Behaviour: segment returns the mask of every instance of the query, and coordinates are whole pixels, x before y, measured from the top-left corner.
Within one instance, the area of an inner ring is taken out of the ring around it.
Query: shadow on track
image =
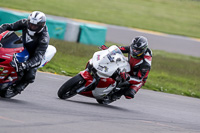
[[[29,104],[29,102],[21,100],[15,99],[1,98],[0,96],[0,102],[7,102],[11,103],[24,104]]]
[[[71,100],[68,99],[64,101],[66,101],[76,103],[90,105],[98,107],[102,107],[112,109],[123,111],[129,112],[133,112],[132,111],[125,108],[123,108],[111,105],[105,105],[97,103],[85,102],[81,101]]]

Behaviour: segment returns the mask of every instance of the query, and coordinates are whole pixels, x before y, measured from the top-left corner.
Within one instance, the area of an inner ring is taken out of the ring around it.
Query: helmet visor
[[[29,23],[29,29],[32,31],[37,31],[40,27],[40,26],[35,24]]]
[[[46,22],[40,22],[36,24],[31,23],[30,18],[28,21],[28,29],[32,31],[38,32],[44,27],[45,23]]]
[[[133,46],[133,47],[130,48],[131,56],[134,57],[138,57],[142,55],[144,53],[145,49],[137,48]]]

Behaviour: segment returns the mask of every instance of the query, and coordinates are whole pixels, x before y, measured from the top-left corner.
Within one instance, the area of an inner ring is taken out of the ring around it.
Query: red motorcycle
[[[11,31],[6,31],[0,34],[0,97],[9,98],[13,97],[19,93],[15,93],[17,94],[7,96],[6,93],[8,89],[14,88],[14,87],[22,78],[24,74],[24,72],[23,71],[19,72],[17,72],[15,65],[18,62],[24,62],[29,58],[29,54],[27,50],[25,48],[24,50],[23,43],[21,37],[17,36],[15,32]],[[41,64],[40,67],[42,67],[49,61],[50,61],[56,52],[56,50],[54,46],[49,45],[47,49],[48,53],[46,52]]]

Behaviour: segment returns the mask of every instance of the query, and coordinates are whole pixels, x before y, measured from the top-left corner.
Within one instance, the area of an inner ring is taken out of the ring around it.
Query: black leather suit
[[[22,38],[24,46],[28,51],[30,56],[28,60],[25,63],[27,67],[27,70],[25,70],[25,74],[22,81],[28,83],[33,83],[34,81],[37,69],[40,64],[48,46],[50,38],[49,35],[46,25],[44,28],[40,33],[36,33],[34,36],[30,36],[28,33],[28,27],[27,23],[28,23],[27,19],[23,19],[14,23],[8,24],[4,24],[0,26],[0,33],[1,33],[7,30],[11,31],[15,31],[22,30]]]

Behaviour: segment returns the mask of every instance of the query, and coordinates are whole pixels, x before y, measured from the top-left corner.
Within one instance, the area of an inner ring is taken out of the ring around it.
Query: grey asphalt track
[[[111,133],[109,132],[118,133],[124,133],[122,132],[131,133],[174,133],[200,133],[200,99],[193,98],[169,94],[157,92],[141,89],[133,100],[128,100],[123,97],[119,100],[109,105],[101,105],[96,102],[95,99],[90,98],[79,95],[77,95],[68,100],[62,100],[57,97],[57,90],[69,77],[62,76],[51,74],[38,72],[35,82],[27,87],[25,91],[11,99],[6,99],[0,98],[0,133],[59,133],[63,132],[70,133]]]

